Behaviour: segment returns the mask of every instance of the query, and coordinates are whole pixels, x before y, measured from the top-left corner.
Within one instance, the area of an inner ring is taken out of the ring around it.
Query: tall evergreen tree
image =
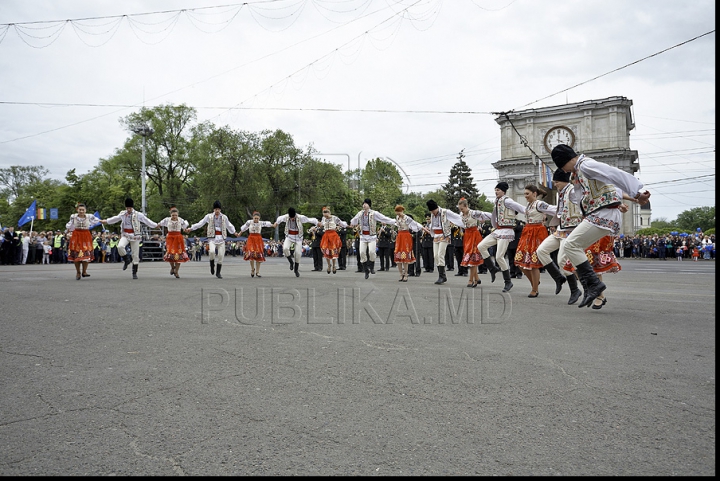
[[[480,195],[473,181],[470,168],[464,160],[464,149],[462,149],[458,155],[456,164],[451,168],[448,183],[442,185],[448,202],[447,207],[452,209],[456,206],[458,201],[463,197],[468,200],[470,209],[478,209],[480,206]]]

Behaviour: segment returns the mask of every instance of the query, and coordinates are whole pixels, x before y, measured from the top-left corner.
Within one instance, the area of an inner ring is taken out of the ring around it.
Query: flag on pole
[[[29,222],[33,221],[36,217],[36,201],[35,199],[27,209],[23,215],[18,222],[18,226],[20,227]]]
[[[37,211],[37,220],[43,220],[47,219],[47,215],[46,210],[45,208],[38,208]]]
[[[552,170],[549,165],[545,164],[544,167],[545,167],[545,171],[546,185],[549,189],[553,189],[552,177],[553,179],[553,174]]]
[[[102,225],[100,224],[102,223],[98,222],[89,227],[92,229],[96,227]],[[101,218],[100,215],[98,211],[95,211],[94,216],[99,219]]]

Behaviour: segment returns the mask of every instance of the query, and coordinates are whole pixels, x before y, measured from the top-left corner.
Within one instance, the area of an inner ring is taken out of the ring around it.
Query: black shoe
[[[439,266],[437,267],[439,275],[439,276],[435,284],[441,284],[447,281],[447,277],[445,275],[445,267],[443,266]]]
[[[602,308],[606,303],[607,302],[607,298],[604,298],[602,299],[600,304],[595,304],[595,300],[596,301],[600,300],[597,298],[593,300],[592,305],[592,309],[598,310]]]
[[[496,277],[496,273],[500,271],[500,270],[497,265],[496,266],[495,260],[493,257],[489,257],[484,259],[484,264],[486,265],[487,269],[491,276],[491,282],[495,282]]]
[[[586,261],[576,267],[578,274],[587,285],[587,299],[578,306],[581,307],[589,307],[595,298],[600,296],[607,286],[601,281],[600,281],[589,262],[590,261]]]
[[[577,281],[577,277],[573,274],[566,277],[566,279],[571,291],[571,295],[567,305],[573,305],[579,299],[583,292],[578,288]]]
[[[290,270],[293,270],[294,268],[294,261],[292,257],[287,257],[288,260],[290,264]]]
[[[369,261],[370,271],[370,273],[374,275],[375,273],[374,264],[375,266],[375,261]]]
[[[217,264],[216,273],[216,277],[220,279],[222,279],[221,272],[222,264]]]
[[[369,277],[370,272],[369,267],[369,262],[368,260],[365,264],[364,269],[364,275],[365,279],[368,279]]]
[[[503,278],[505,282],[504,285],[502,292],[509,292],[513,286],[509,270],[504,270],[506,271],[501,271],[502,273]]]
[[[464,275],[462,271],[461,270],[457,270],[459,271],[453,276],[462,276]]]
[[[138,279],[137,274],[138,268],[138,264],[133,264],[132,271],[133,280],[134,279]]]
[[[558,266],[554,262],[550,262],[548,265],[543,266],[548,274],[553,278],[556,284],[556,295],[560,293],[562,289],[563,285],[567,280],[565,276],[561,273]]]
[[[294,268],[294,272],[296,277],[298,277],[300,276],[299,271],[299,263],[295,263]]]
[[[214,260],[210,260],[210,269],[211,275],[214,275],[215,273],[215,262]]]
[[[131,262],[132,262],[132,258],[130,254],[126,254],[123,259],[124,261],[123,271],[124,269],[125,271]]]

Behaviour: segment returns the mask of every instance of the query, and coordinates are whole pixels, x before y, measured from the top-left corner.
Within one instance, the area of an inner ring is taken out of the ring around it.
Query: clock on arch
[[[565,144],[571,147],[574,147],[575,141],[575,136],[572,130],[565,126],[556,126],[549,129],[545,135],[544,140],[544,146],[548,153],[551,153],[553,148],[560,144]]]

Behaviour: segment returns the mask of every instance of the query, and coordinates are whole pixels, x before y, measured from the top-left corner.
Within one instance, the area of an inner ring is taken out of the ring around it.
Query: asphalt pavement
[[[437,274],[425,273],[400,284],[397,270],[376,273],[366,280],[350,260],[347,271],[313,272],[311,259],[303,258],[298,278],[284,259],[272,258],[263,264],[260,278],[250,276],[249,264],[240,258],[226,257],[221,280],[210,274],[206,257],[183,265],[177,280],[164,262],[141,262],[137,281],[119,264],[90,264],[91,277],[76,281],[73,265],[0,266],[0,475],[409,475],[714,476],[715,470],[715,261],[621,260],[622,272],[605,275],[607,303],[600,311],[567,304],[567,287],[556,297],[551,277],[542,274],[539,297],[531,299],[528,279],[514,279],[514,289],[503,295],[501,277],[493,284],[485,273],[477,289],[466,288],[467,278],[448,271],[448,283],[435,286]]]

